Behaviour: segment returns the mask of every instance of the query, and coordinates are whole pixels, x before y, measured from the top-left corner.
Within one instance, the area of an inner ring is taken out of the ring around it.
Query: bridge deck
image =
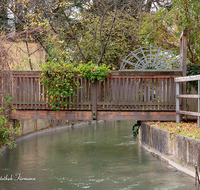
[[[175,121],[176,119],[176,112],[172,111],[136,111],[98,111],[96,117],[97,120],[149,120],[170,121]],[[42,110],[18,110],[14,113],[10,114],[11,119],[58,119],[79,120],[93,120],[93,116],[92,111],[62,111],[56,112],[58,111]]]
[[[98,81],[93,83],[89,80],[84,80],[80,77],[76,77],[73,79],[79,81],[76,91],[76,97],[71,97],[62,100],[68,102],[73,102],[73,105],[62,106],[60,112],[52,111],[50,106],[45,104],[48,100],[48,94],[44,94],[46,87],[41,85],[39,78],[40,78],[41,71],[35,71],[25,72],[19,71],[21,72],[14,72],[13,77],[13,83],[11,88],[9,91],[13,98],[12,104],[12,108],[17,110],[15,114],[11,112],[11,119],[58,119],[81,120],[90,120],[94,119],[101,120],[166,120],[175,120],[175,87],[174,78],[182,75],[181,72],[157,72],[112,72],[111,77],[106,79],[104,82]]]

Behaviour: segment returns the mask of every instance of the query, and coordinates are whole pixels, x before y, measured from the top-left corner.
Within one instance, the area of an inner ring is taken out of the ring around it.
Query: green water
[[[22,141],[18,143],[18,148],[15,150],[6,150],[0,158],[0,190],[7,190],[13,189],[22,190],[76,190],[81,189],[104,190],[127,190],[131,189],[140,190],[149,190],[147,189],[162,190],[180,189],[189,190],[196,189],[194,183],[194,179],[178,171],[150,154],[145,150],[141,146],[132,136],[132,127],[135,123],[132,121],[118,121],[114,122],[100,122],[72,128],[66,128],[61,130],[38,135]],[[7,179],[4,182],[2,178]],[[26,177],[28,181],[24,181]],[[7,181],[9,177],[11,180]]]

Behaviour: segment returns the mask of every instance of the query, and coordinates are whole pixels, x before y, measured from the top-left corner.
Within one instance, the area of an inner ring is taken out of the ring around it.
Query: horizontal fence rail
[[[93,83],[89,80],[85,80],[80,77],[74,77],[74,80],[79,81],[76,90],[76,96],[63,99],[63,101],[75,103],[70,107],[69,103],[66,107],[62,106],[60,110],[93,110],[94,112],[104,110],[112,110],[121,111],[125,110],[132,111],[142,111],[147,110],[156,111],[160,110],[165,111],[175,111],[175,86],[174,77],[181,75],[155,75],[155,73],[148,72],[142,75],[134,74],[136,75],[119,75],[119,71],[111,74],[110,78],[106,78],[104,82],[98,81]],[[18,110],[51,110],[50,106],[46,104],[48,97],[44,92],[48,87],[40,85],[40,71],[25,72],[15,71],[12,78],[12,86],[9,93],[13,96],[12,107]],[[80,85],[83,88],[79,89]]]
[[[181,77],[175,78],[176,88],[176,122],[179,123],[180,121],[180,115],[186,115],[197,116],[198,118],[198,128],[200,128],[200,114],[199,116],[200,108],[200,75],[195,75],[193,76]],[[198,112],[185,111],[181,110],[180,109],[180,99],[183,98],[198,98]],[[183,82],[189,82],[192,81],[198,81],[198,95],[192,95],[184,94],[180,95],[180,83]]]

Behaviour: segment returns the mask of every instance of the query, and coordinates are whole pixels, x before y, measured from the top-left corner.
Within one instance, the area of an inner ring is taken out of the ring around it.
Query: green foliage
[[[76,70],[80,73],[79,76],[82,76],[85,80],[90,79],[91,79],[92,82],[96,81],[94,80],[99,80],[103,82],[110,72],[111,70],[110,71],[110,66],[106,67],[106,65],[104,64],[100,66],[98,66],[94,64],[91,62],[87,63],[89,64],[79,64]]]
[[[16,144],[14,140],[15,135],[21,134],[20,133],[20,128],[18,127],[14,128],[12,123],[8,121],[8,118],[4,115],[5,111],[5,108],[1,107],[0,110],[0,149],[2,145],[8,146],[8,148],[13,149],[11,148],[16,148]],[[9,105],[12,100],[12,97],[9,96],[9,94],[7,94],[6,97],[7,98],[6,105]],[[0,150],[0,155],[1,153],[1,148]],[[8,111],[7,109],[6,111]]]
[[[71,97],[69,96],[75,97],[76,93],[75,92],[77,81],[72,80],[74,79],[75,73],[74,64],[66,64],[68,63],[61,64],[55,60],[51,62],[47,62],[47,63],[43,65],[43,72],[40,79],[41,80],[41,84],[47,87],[45,91],[47,95],[47,105],[48,105],[53,109],[57,111],[59,111],[61,106],[67,106],[67,104],[73,105],[73,103],[71,102],[67,102],[67,98]],[[41,94],[42,97],[44,97],[44,94]]]
[[[161,8],[154,14],[148,14],[141,16],[140,26],[138,29],[139,38],[141,42],[145,45],[151,44],[155,46],[160,46],[166,49],[170,49],[174,53],[178,55],[180,47],[179,44],[179,39],[181,34],[184,29],[187,29],[188,32],[187,37],[187,56],[188,60],[192,63],[199,63],[200,45],[199,43],[200,39],[200,22],[199,15],[200,5],[199,0],[172,0],[172,7],[169,11],[167,8]]]
[[[137,138],[137,137],[139,133],[139,129],[141,125],[142,124],[137,123],[133,126],[132,131],[133,129],[133,138]]]
[[[47,87],[44,93],[46,94],[47,94],[46,100],[46,104],[51,108],[54,110],[58,111],[60,110],[62,106],[73,105],[73,102],[69,102],[68,98],[71,97],[75,97],[76,95],[76,91],[78,83],[78,81],[74,79],[76,72],[79,72],[79,76],[83,77],[83,79],[91,79],[92,82],[97,79],[97,80],[104,81],[105,77],[108,77],[109,72],[110,74],[110,69],[104,65],[98,66],[90,62],[87,64],[81,64],[76,67],[73,63],[63,63],[61,60],[61,63],[56,59],[53,60],[48,62],[43,65],[42,66],[43,71],[40,78],[41,84]],[[44,98],[44,94],[40,95]]]

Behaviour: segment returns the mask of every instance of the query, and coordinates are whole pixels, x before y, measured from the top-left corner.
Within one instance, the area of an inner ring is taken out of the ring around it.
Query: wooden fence
[[[198,118],[198,128],[200,128],[200,96],[200,75],[195,75],[193,76],[181,77],[175,78],[176,88],[176,122],[179,123],[180,121],[180,115],[186,115],[197,116]],[[180,99],[184,99],[189,98],[198,98],[198,112],[194,112],[182,110],[180,110]],[[196,95],[187,94],[185,93],[180,95],[180,83],[189,82],[191,81],[198,81],[198,94]]]
[[[85,81],[80,77],[75,76],[74,80],[78,80],[79,84],[76,89],[76,97],[70,97],[67,99],[63,99],[63,101],[72,102],[74,103],[71,107],[69,103],[66,107],[61,106],[61,110],[76,111],[92,111],[93,119],[97,119],[97,112],[102,111],[133,111],[137,112],[160,111],[175,111],[175,88],[174,77],[181,76],[181,72],[176,71],[165,72],[167,71],[155,72],[150,71],[140,72],[116,72],[111,72],[111,77],[106,79],[104,82],[98,81],[93,83],[89,80]],[[48,101],[47,94],[44,93],[46,87],[41,85],[40,78],[41,71],[13,71],[12,86],[9,93],[13,96],[12,107],[17,110],[51,110],[50,106],[45,103]]]

